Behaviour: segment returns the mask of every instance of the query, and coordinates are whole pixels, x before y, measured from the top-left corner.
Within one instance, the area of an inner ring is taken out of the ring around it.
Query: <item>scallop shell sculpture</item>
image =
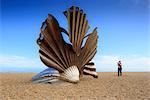
[[[90,34],[86,35],[87,32],[89,28],[89,26],[88,22],[86,18],[86,14],[78,7],[72,6],[72,7],[65,11],[64,10],[64,15],[66,16],[68,23],[68,31],[61,27],[56,19],[53,15],[49,14],[48,13],[48,18],[43,22],[41,27],[40,30],[41,31],[38,39],[37,40],[37,44],[38,44],[40,48],[39,53],[41,61],[47,66],[51,68],[51,67],[57,70],[59,73],[60,74],[59,79],[75,83],[79,82],[80,77],[83,75],[83,72],[85,65],[89,63],[92,59],[96,53],[98,37],[96,27]],[[63,34],[66,34],[68,37],[70,41],[70,44],[65,41],[63,37]],[[86,41],[84,44],[83,41],[86,40]]]
[[[52,68],[48,68],[46,69],[35,76],[32,77],[32,81],[35,83],[54,83],[59,81],[59,79],[60,75],[58,71]]]
[[[90,75],[94,77],[94,78],[98,78],[98,75],[96,71],[96,67],[93,62],[90,62],[84,66],[83,74],[86,75]]]
[[[61,76],[60,77],[65,80],[71,82],[75,83],[79,81],[79,71],[77,67],[78,66],[72,66],[68,68],[61,74]]]

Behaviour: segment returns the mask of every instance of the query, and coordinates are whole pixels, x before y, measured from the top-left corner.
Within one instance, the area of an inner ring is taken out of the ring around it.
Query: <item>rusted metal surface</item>
[[[83,70],[85,65],[90,62],[96,53],[98,38],[96,27],[93,31],[93,32],[87,35],[86,34],[90,26],[89,26],[87,18],[86,20],[86,15],[80,8],[73,6],[72,7],[65,11],[64,10],[64,15],[66,16],[68,23],[68,31],[61,27],[58,22],[53,15],[49,14],[48,13],[48,18],[42,23],[40,36],[39,37],[37,40],[37,44],[38,44],[40,48],[39,52],[41,61],[46,65],[46,66],[55,68],[57,70],[61,73],[62,73],[68,68],[71,66],[77,66],[78,70],[79,70],[80,74],[83,74]],[[72,44],[68,44],[63,38],[62,33],[63,31],[68,37],[71,43]],[[85,38],[86,37],[87,39],[84,45],[83,45],[83,41]]]

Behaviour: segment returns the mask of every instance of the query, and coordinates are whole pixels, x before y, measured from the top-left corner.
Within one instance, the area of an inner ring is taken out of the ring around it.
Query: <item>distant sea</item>
[[[10,73],[38,73],[48,68],[49,67],[44,66],[40,67],[36,66],[38,67],[1,67],[0,65],[0,73],[5,73],[9,72]],[[150,70],[146,69],[125,69],[125,68],[121,71],[126,72],[150,72]],[[97,70],[95,71],[100,72],[117,72],[117,67],[116,69],[112,68],[114,69],[102,68],[97,68]]]

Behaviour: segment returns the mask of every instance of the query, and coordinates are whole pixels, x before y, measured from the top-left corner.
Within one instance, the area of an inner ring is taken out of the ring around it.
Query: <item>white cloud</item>
[[[117,69],[117,61],[121,60],[122,62],[124,71],[150,71],[150,57],[146,57],[135,55],[124,56],[120,56],[106,55],[102,56],[98,55],[100,56],[96,56],[93,60],[95,63],[97,67],[97,70],[100,71],[116,71]]]
[[[39,59],[33,59],[20,56],[8,55],[10,56],[6,55],[8,56],[4,55],[0,55],[0,67],[16,67],[21,68],[19,67],[23,68],[21,67],[27,68],[32,67],[43,66],[42,63],[39,63],[41,62],[37,60]]]
[[[93,60],[97,67],[97,71],[116,71],[117,69],[117,63],[120,59],[122,61],[123,67],[123,71],[150,71],[150,57],[147,57],[135,55],[123,56],[124,55],[119,56],[109,55],[96,55],[96,56]],[[23,70],[27,69],[28,72],[30,69],[30,73],[32,70],[33,72],[36,71],[38,72],[44,70],[42,69],[48,68],[37,58],[38,59],[33,59],[25,57],[19,56],[13,56],[15,55],[8,56],[0,55],[0,69],[8,71],[10,70],[10,71],[14,70],[15,71],[18,69],[19,72],[21,68]]]

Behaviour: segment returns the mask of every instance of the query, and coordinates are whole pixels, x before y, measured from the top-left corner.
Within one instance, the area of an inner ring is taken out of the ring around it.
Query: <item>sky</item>
[[[40,28],[43,22],[47,17],[48,13],[53,14],[58,21],[61,27],[67,29],[67,20],[62,11],[66,10],[72,6],[77,6],[81,8],[87,14],[87,18],[89,22],[90,28],[88,33],[92,31],[95,27],[98,27],[98,37],[99,35],[97,53],[93,60],[97,67],[97,71],[101,72],[117,71],[117,66],[116,64],[118,60],[121,60],[123,65],[123,71],[132,72],[132,71],[136,72],[143,71],[150,71],[150,31],[149,27],[150,21],[150,1],[148,0],[1,0],[0,3],[0,72],[38,72],[43,70],[47,67],[40,61],[38,52],[39,48],[36,43],[36,39],[38,38],[40,32]]]

